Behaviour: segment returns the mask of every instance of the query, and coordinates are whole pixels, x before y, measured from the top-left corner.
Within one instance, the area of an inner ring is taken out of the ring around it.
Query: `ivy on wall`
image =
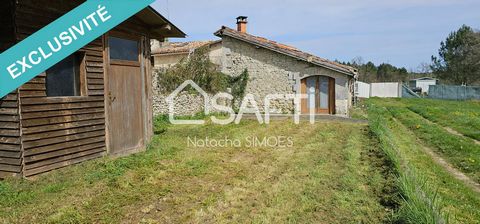
[[[175,90],[180,85],[187,80],[192,80],[205,91],[212,94],[215,94],[219,92],[225,92],[229,89],[231,89],[231,93],[234,98],[234,104],[244,97],[249,78],[248,72],[246,69],[238,76],[230,76],[220,72],[217,66],[211,62],[208,55],[209,51],[209,47],[202,47],[195,50],[192,54],[185,58],[175,65],[159,73],[158,78],[158,86],[161,93],[168,94]],[[186,89],[186,91],[192,91],[192,89]]]

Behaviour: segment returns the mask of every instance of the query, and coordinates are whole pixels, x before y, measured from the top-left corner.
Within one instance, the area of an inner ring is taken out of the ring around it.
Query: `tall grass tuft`
[[[448,215],[443,212],[443,205],[434,186],[429,185],[425,177],[420,174],[413,166],[409,165],[406,159],[402,158],[402,155],[396,150],[398,147],[393,139],[391,131],[387,125],[388,119],[392,119],[390,114],[387,109],[370,104],[368,107],[368,114],[370,131],[378,138],[381,148],[389,160],[397,176],[397,187],[399,191],[401,199],[399,208],[395,213],[392,221],[395,223],[435,223],[439,224],[448,223]]]

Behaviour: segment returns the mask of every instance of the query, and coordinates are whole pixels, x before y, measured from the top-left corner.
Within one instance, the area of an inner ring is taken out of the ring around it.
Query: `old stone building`
[[[259,107],[263,108],[264,97],[270,94],[304,94],[308,97],[301,101],[301,113],[306,114],[312,111],[317,114],[333,114],[341,116],[348,116],[348,111],[352,104],[353,94],[353,87],[357,72],[354,68],[326,60],[299,50],[293,47],[281,44],[264,38],[251,35],[246,32],[247,26],[247,17],[237,17],[237,30],[224,26],[214,34],[222,40],[213,42],[215,47],[211,48],[210,54],[212,62],[218,65],[222,72],[228,75],[235,76],[240,75],[246,68],[249,74],[249,79],[246,89],[246,93],[254,95]],[[272,103],[273,113],[292,113],[294,109],[293,100],[289,101],[280,101]],[[158,49],[155,57],[165,57],[169,54],[162,54]],[[185,53],[184,57],[189,56]]]

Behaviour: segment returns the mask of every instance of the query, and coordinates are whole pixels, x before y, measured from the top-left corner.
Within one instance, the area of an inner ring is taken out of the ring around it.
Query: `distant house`
[[[409,81],[409,87],[412,89],[417,89],[420,91],[421,89],[421,93],[428,93],[429,89],[429,86],[434,85],[438,85],[439,81],[439,80],[434,78],[428,77],[423,77],[421,78],[413,79]]]
[[[9,176],[27,177],[107,155],[122,155],[144,150],[153,134],[151,108],[152,104],[150,39],[162,40],[168,37],[185,37],[184,33],[151,7],[147,7],[130,18],[31,80],[0,100],[0,179]],[[0,4],[2,15],[1,23],[0,54],[81,4],[85,0],[2,0]]]
[[[214,34],[222,39],[219,43],[213,41],[215,58],[211,60],[220,67],[222,72],[228,75],[235,76],[239,75],[247,68],[250,79],[247,85],[246,92],[254,95],[260,108],[263,108],[264,97],[269,94],[305,94],[309,97],[301,101],[301,112],[305,114],[312,110],[318,114],[334,114],[346,116],[352,104],[354,84],[358,72],[354,68],[330,61],[302,51],[296,48],[275,42],[262,37],[254,36],[247,33],[247,17],[237,17],[237,29],[232,29],[224,26]],[[294,111],[293,101],[289,102],[275,102],[272,107],[278,108],[270,112],[287,113]],[[155,51],[155,57],[161,58],[172,54],[175,50],[163,53],[168,50]],[[183,55],[187,54],[187,50],[179,46],[183,51]]]

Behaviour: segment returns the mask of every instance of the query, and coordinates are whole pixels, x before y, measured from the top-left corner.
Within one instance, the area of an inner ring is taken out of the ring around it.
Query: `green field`
[[[157,133],[165,132],[156,136],[148,152],[115,160],[103,159],[67,168],[44,175],[33,181],[7,180],[0,183],[0,223],[224,223],[371,223],[388,222],[395,204],[394,199],[393,179],[374,141],[370,139],[367,125],[343,123],[326,123],[294,125],[292,121],[278,121],[266,126],[250,121],[238,125],[167,126],[157,123]],[[227,138],[245,140],[243,147],[211,147],[207,148],[188,146],[187,137],[223,139]],[[248,147],[249,136],[261,138],[271,136],[292,136],[294,147],[268,147],[262,146]]]
[[[275,121],[268,125],[261,125],[254,121],[245,121],[238,125],[173,126],[160,117],[156,121],[154,138],[146,152],[117,159],[104,158],[65,168],[39,176],[32,180],[8,179],[0,182],[0,223],[233,223],[480,223],[480,194],[471,183],[480,182],[480,147],[475,141],[478,121],[478,102],[460,102],[417,99],[369,99],[360,107],[353,110],[353,117],[367,119],[369,124],[329,121],[322,121],[313,125],[306,123],[295,125],[291,120]],[[239,140],[241,145],[204,146],[195,139]],[[287,137],[293,142],[267,146],[260,142],[266,137],[277,139]],[[456,173],[439,163],[442,158]],[[459,123],[460,117],[470,117],[468,123]],[[463,172],[469,181],[458,177]],[[260,141],[252,145],[254,137]]]
[[[407,108],[412,111],[431,121],[446,127],[449,127],[468,137],[478,140],[480,140],[480,101],[469,101],[465,102],[459,101],[440,101],[440,103],[436,100],[412,100],[414,99],[406,101]]]
[[[408,100],[404,99],[368,99],[364,105],[368,110],[368,116],[372,128],[376,127],[377,137],[383,140],[383,148],[392,151],[393,156],[399,162],[398,172],[405,177],[404,184],[408,186],[415,186],[423,192],[419,195],[414,195],[406,200],[406,204],[412,203],[412,211],[414,218],[416,210],[425,215],[429,213],[433,216],[443,216],[443,221],[447,220],[452,223],[480,223],[480,194],[473,189],[469,184],[456,178],[454,174],[438,164],[438,159],[433,158],[425,150],[431,150],[447,161],[453,167],[466,174],[474,182],[480,182],[480,146],[466,133],[474,133],[476,129],[456,123],[458,116],[468,116],[472,113],[478,113],[479,102],[461,102],[419,99]],[[466,135],[454,135],[444,128],[450,128]],[[470,122],[478,122],[478,117],[471,117]],[[437,206],[428,206],[433,200]],[[433,107],[436,112],[432,112]]]

